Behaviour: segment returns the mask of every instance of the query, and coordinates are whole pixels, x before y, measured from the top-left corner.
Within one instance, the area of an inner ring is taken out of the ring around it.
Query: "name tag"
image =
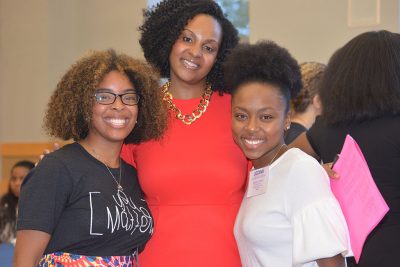
[[[268,166],[263,168],[252,170],[250,171],[249,180],[247,191],[247,197],[252,197],[258,195],[263,194],[267,191],[267,187],[269,175],[269,170]]]

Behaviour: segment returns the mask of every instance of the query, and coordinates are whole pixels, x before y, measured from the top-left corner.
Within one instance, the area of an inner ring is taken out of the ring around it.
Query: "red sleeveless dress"
[[[177,267],[181,266],[236,267],[241,266],[239,255],[233,233],[234,221],[244,194],[247,171],[247,160],[234,142],[231,133],[231,98],[229,94],[221,96],[214,92],[206,113],[191,125],[185,125],[179,120],[171,117],[168,131],[162,140],[145,142],[139,145],[124,145],[121,155],[126,161],[135,165],[138,171],[139,180],[149,206],[154,217],[154,234],[144,250],[139,256],[139,263],[141,267]],[[190,114],[199,103],[200,98],[185,100],[173,100],[177,107],[181,109],[184,114]]]

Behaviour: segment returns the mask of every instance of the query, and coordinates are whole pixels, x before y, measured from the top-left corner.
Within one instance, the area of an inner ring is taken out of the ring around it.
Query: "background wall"
[[[142,57],[140,48],[137,41],[139,35],[136,29],[142,22],[142,9],[146,4],[146,0],[120,0],[116,1],[100,0],[0,0],[0,142],[43,141],[49,139],[43,133],[41,129],[43,114],[50,95],[59,79],[66,70],[77,58],[90,49],[105,49],[113,47],[119,51],[138,57]]]
[[[250,42],[254,42],[260,39],[270,39],[287,48],[296,57],[299,62],[312,60],[326,63],[334,51],[343,45],[352,38],[361,33],[367,31],[383,29],[395,32],[399,31],[399,0],[281,0],[277,1],[271,0],[249,0],[249,8]]]
[[[139,36],[137,29],[142,21],[142,10],[147,4],[147,0],[121,0],[115,1],[101,0],[0,0],[0,145],[8,145],[16,143],[15,150],[19,150],[19,144],[40,144],[42,148],[52,142],[41,130],[42,121],[46,104],[57,82],[65,71],[77,58],[90,49],[106,49],[112,47],[135,57],[143,57],[138,41]],[[326,63],[332,53],[355,35],[368,30],[384,29],[395,31],[399,31],[399,0],[249,0],[250,42],[254,42],[260,39],[270,39],[287,48],[299,61],[314,60]],[[0,173],[8,175],[8,170],[0,165]],[[349,19],[360,26],[349,26]],[[349,4],[353,5],[349,16]],[[370,25],[380,17],[376,25]],[[17,151],[7,153],[13,156]],[[2,151],[0,146],[0,155],[5,155]],[[32,150],[33,155],[38,152]]]

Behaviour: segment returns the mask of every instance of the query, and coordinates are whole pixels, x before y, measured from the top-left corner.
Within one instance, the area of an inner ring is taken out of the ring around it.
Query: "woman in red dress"
[[[153,215],[155,223],[154,235],[139,258],[141,267],[168,266],[225,266],[230,267],[241,266],[238,252],[233,233],[234,221],[244,192],[247,169],[247,160],[232,139],[229,88],[225,88],[223,84],[222,62],[227,54],[238,42],[237,31],[224,15],[220,7],[213,0],[166,0],[146,12],[144,24],[139,28],[142,34],[140,42],[147,60],[157,68],[168,81],[161,88],[164,94],[164,99],[170,110],[169,129],[162,140],[146,142],[138,145],[127,145],[123,147],[122,157],[137,167],[140,183]]]

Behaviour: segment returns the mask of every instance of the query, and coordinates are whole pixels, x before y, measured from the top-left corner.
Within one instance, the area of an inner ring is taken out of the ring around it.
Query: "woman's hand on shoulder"
[[[54,143],[53,146],[52,150],[48,149],[45,149],[41,155],[40,154],[39,159],[35,164],[35,166],[38,165],[38,164],[46,155],[59,149],[60,148],[61,148],[60,144],[56,143]]]
[[[308,140],[305,132],[303,132],[291,143],[287,146],[290,148],[294,148],[293,147],[301,149],[303,151],[313,157],[317,159],[318,159],[318,155],[317,154],[312,147],[309,141]],[[340,175],[333,170],[332,169],[333,163],[331,162],[329,163],[322,164],[322,165],[325,170],[330,178],[334,179],[338,179]]]
[[[346,266],[344,257],[340,254],[337,255],[332,257],[320,259],[317,260],[317,263],[319,267],[344,267]]]
[[[322,164],[322,166],[328,175],[331,179],[337,179],[339,178],[339,174],[332,169],[333,164],[331,161],[330,163],[326,163]]]

